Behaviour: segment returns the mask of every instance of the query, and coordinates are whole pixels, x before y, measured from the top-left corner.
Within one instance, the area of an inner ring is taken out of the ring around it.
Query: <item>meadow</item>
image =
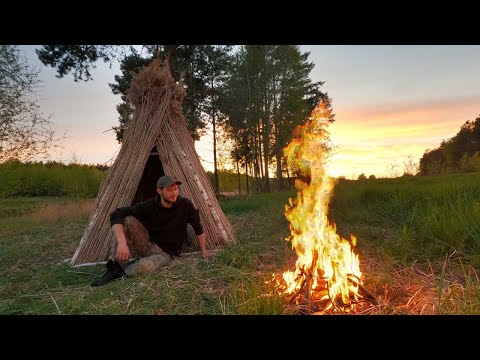
[[[0,199],[0,314],[61,314],[96,315],[115,314],[250,315],[299,314],[299,308],[288,304],[278,291],[273,278],[295,268],[296,254],[286,239],[289,235],[289,225],[284,213],[289,198],[295,196],[295,190],[257,195],[220,197],[220,204],[233,226],[239,243],[221,250],[213,257],[207,260],[192,256],[180,257],[155,274],[139,278],[124,278],[97,288],[90,287],[90,282],[104,271],[104,265],[71,267],[65,261],[73,255],[88,222],[95,198],[77,196],[5,197]],[[347,239],[353,233],[358,239],[355,251],[359,254],[363,285],[376,299],[375,303],[361,302],[351,314],[480,314],[480,282],[478,278],[480,267],[480,173],[429,177],[412,177],[358,181],[342,180],[335,186],[328,217],[336,224],[338,233]]]

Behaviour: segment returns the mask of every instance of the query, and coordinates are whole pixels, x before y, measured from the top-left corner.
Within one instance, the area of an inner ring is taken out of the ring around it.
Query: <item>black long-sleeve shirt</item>
[[[131,206],[118,208],[110,214],[110,225],[123,224],[126,216],[134,216],[145,226],[148,231],[150,241],[154,242],[164,251],[172,255],[179,255],[184,241],[187,237],[187,223],[191,224],[197,236],[203,233],[203,228],[200,221],[199,212],[190,200],[184,197],[178,196],[177,200],[170,208],[166,208],[161,204],[160,197],[156,197]]]

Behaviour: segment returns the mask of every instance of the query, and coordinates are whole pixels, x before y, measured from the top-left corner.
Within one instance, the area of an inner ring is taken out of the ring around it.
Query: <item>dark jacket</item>
[[[178,255],[187,236],[187,224],[191,224],[197,236],[203,233],[203,228],[200,222],[199,212],[189,199],[179,196],[171,208],[166,208],[161,204],[160,197],[156,197],[128,207],[119,208],[110,214],[110,221],[111,225],[124,223],[124,218],[130,215],[135,217],[145,226],[148,231],[150,241],[155,242],[164,251],[172,255]]]

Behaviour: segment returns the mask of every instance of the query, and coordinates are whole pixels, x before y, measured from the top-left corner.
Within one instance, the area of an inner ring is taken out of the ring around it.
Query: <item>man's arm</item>
[[[149,211],[152,211],[153,203],[147,200],[147,201],[128,207],[124,207],[118,208],[110,214],[110,221],[111,227],[114,233],[117,243],[117,248],[115,256],[116,260],[126,260],[130,259],[131,255],[130,251],[127,244],[125,234],[124,225],[123,225],[125,217],[130,215],[136,217],[140,222]]]
[[[206,259],[207,258],[214,255],[215,253],[211,251],[207,251],[206,246],[206,242],[205,233],[204,233],[197,235],[201,251],[201,254],[202,258]]]
[[[124,229],[124,225],[122,224],[114,224],[112,227],[117,243],[117,248],[115,258],[118,260],[126,260],[130,259],[131,256],[130,251],[127,244]]]
[[[204,233],[197,235],[198,241],[200,246],[202,257],[204,258],[208,257],[206,248],[206,244],[205,233]]]

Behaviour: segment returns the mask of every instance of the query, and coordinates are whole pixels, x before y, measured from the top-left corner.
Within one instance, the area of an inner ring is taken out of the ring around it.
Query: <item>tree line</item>
[[[297,45],[247,45],[243,46],[221,45],[145,45],[140,47],[91,45],[47,45],[36,52],[43,64],[55,68],[59,77],[72,73],[75,81],[91,79],[91,70],[99,59],[109,63],[116,58],[120,63],[121,74],[115,76],[115,83],[109,84],[113,93],[121,96],[122,102],[117,106],[119,124],[113,128],[118,142],[122,141],[123,135],[135,111],[125,98],[133,73],[137,72],[155,58],[167,59],[174,79],[183,82],[187,89],[182,106],[193,139],[198,140],[209,128],[212,132],[214,165],[214,189],[218,194],[219,188],[217,149],[220,138],[220,129],[231,144],[230,158],[235,165],[239,184],[241,175],[245,177],[247,191],[271,191],[272,170],[277,182],[275,189],[284,189],[284,179],[291,176],[283,155],[283,149],[289,142],[296,126],[304,123],[316,104],[321,100],[331,109],[331,98],[319,89],[325,82],[312,82],[309,75],[315,65],[308,61],[309,53],[302,53]],[[330,111],[330,121],[334,122],[334,114]]]
[[[461,127],[458,133],[453,137],[447,140],[443,140],[438,148],[432,149],[427,149],[420,160],[419,169],[419,175],[426,175],[475,172],[480,171],[480,116],[473,121],[467,120]]]
[[[82,198],[92,198],[97,196],[101,184],[109,168],[106,164],[85,164],[71,163],[67,164],[56,161],[31,161],[23,162],[16,160],[0,163],[0,198],[31,196],[52,196]],[[218,174],[221,186],[221,192],[226,193],[234,192],[245,196],[247,177],[242,177],[239,184],[236,174],[232,171],[220,170]],[[213,172],[207,170],[207,174],[213,186],[214,180]]]
[[[75,81],[92,79],[91,71],[99,59],[108,62],[119,60],[121,73],[115,76],[115,82],[109,85],[113,93],[121,96],[122,101],[117,107],[119,125],[113,127],[117,141],[121,142],[135,111],[125,97],[134,73],[156,58],[167,59],[173,76],[184,84],[187,90],[182,106],[193,141],[211,131],[214,159],[213,184],[215,191],[219,191],[219,156],[218,141],[228,141],[230,146],[229,159],[234,164],[238,184],[244,184],[247,192],[282,190],[292,174],[283,157],[283,149],[290,142],[294,129],[299,125],[303,125],[314,107],[322,100],[330,111],[330,122],[335,121],[328,93],[320,90],[324,82],[312,82],[309,76],[315,65],[308,60],[310,54],[301,52],[298,45],[145,45],[141,46],[97,45],[45,45],[36,52],[43,64],[57,69],[57,78],[72,73]],[[0,45],[0,163],[12,160],[29,161],[39,154],[46,154],[55,147],[62,138],[55,135],[50,120],[40,113],[34,98],[34,90],[39,84],[36,78],[38,71],[33,70],[19,55],[18,47],[11,45]],[[464,123],[456,136],[442,142],[438,148],[426,150],[415,170],[405,170],[405,174],[426,175],[480,171],[480,118]]]
[[[101,182],[105,177],[107,166],[100,164],[95,165],[77,164],[64,164],[60,162],[52,161],[43,162],[37,161],[20,162],[19,160],[10,160],[0,164],[0,198],[24,196],[62,196],[80,198],[91,198],[97,195]]]

